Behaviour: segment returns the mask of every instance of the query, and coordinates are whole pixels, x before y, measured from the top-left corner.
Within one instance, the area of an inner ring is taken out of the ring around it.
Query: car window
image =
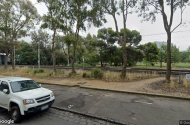
[[[33,89],[40,88],[40,87],[35,81],[31,80],[26,80],[22,81],[18,81],[12,82],[10,84],[13,92],[18,92],[25,91]]]

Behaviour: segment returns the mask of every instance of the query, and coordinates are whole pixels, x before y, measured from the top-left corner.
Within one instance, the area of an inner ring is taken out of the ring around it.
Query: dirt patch
[[[178,93],[190,95],[190,87],[185,87],[184,84],[180,83],[176,82],[178,81],[173,81],[173,83],[167,83],[163,80],[155,82],[151,84],[150,83],[150,88],[156,91],[156,90],[160,90],[161,91],[164,93]]]

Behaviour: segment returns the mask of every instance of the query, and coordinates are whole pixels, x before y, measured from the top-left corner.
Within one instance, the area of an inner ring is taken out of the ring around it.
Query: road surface
[[[120,122],[125,124],[140,125],[179,125],[179,120],[190,120],[190,101],[181,100],[165,98],[144,96],[137,95],[133,95],[122,93],[117,93],[106,91],[101,91],[89,89],[84,89],[76,87],[67,87],[55,85],[50,85],[42,84],[42,87],[48,88],[54,91],[56,98],[54,106],[61,107],[70,110],[77,111],[82,113],[86,113],[106,118]],[[103,124],[108,124],[112,125],[111,123],[107,123],[104,121],[100,121],[96,119],[92,119],[82,116],[66,112],[60,111],[54,109],[50,109],[49,111],[44,112],[31,116],[27,117],[23,120],[22,124],[31,124],[48,125],[52,124],[56,125],[60,124],[69,125],[87,124],[87,120],[90,125]],[[7,112],[0,109],[0,119],[9,119]],[[69,114],[68,116],[65,114]]]

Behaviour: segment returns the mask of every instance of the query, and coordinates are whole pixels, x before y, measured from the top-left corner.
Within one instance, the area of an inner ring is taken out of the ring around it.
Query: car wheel
[[[18,106],[14,106],[11,108],[10,115],[11,119],[14,120],[15,123],[19,123],[21,120],[21,115],[20,110]]]

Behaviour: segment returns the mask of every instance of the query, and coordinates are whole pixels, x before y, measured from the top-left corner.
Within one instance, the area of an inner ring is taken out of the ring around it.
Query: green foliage
[[[58,70],[58,72],[57,70],[55,74],[56,76],[60,76],[64,75],[65,72],[63,71]]]
[[[44,69],[34,69],[33,72],[33,74],[44,73]]]
[[[57,50],[55,51],[56,57],[56,64],[59,65],[66,65],[67,63],[67,59],[65,55],[61,50],[60,48],[59,50]]]
[[[74,66],[77,67],[84,67],[82,66],[87,67],[92,67],[90,64],[86,63],[82,64],[84,63],[77,64],[79,63],[75,63]],[[71,66],[71,64],[68,65]]]
[[[49,76],[53,76],[53,72],[51,72],[47,75]]]
[[[17,63],[19,64],[32,65],[36,65],[37,63],[37,53],[31,45],[25,42],[21,42],[19,45],[18,49],[17,50],[17,54],[19,55],[19,59]]]
[[[69,75],[70,78],[76,76],[76,73],[70,72]]]
[[[180,60],[181,55],[179,49],[180,48],[177,48],[174,44],[171,48],[171,52],[172,54],[171,55],[172,63],[174,63],[174,64],[179,62]]]
[[[128,47],[126,48],[127,50],[127,62],[128,66],[132,66],[136,64],[137,62],[141,62],[142,61],[144,57],[142,52],[139,50],[133,47]]]
[[[90,78],[90,74],[89,74],[85,72],[82,74],[83,79],[84,78]]]
[[[143,51],[144,57],[145,62],[149,63],[153,66],[155,63],[156,62],[158,61],[158,56],[159,50],[156,44],[154,43],[148,42],[150,43],[145,44],[140,46],[139,48]]]
[[[102,79],[104,74],[102,70],[98,69],[92,69],[91,72],[91,77],[97,79]]]
[[[26,73],[30,73],[34,71],[32,70],[34,69],[28,68],[26,72]]]
[[[184,58],[185,55],[186,57],[186,54],[184,54],[184,56],[183,56],[181,56],[181,54],[179,50],[179,48],[178,48],[174,45],[172,45],[171,48],[171,62],[173,63],[177,63],[181,61],[181,58],[183,57],[183,59],[182,60],[184,60]],[[162,45],[161,48],[160,50],[159,48],[159,52],[158,57],[160,62],[166,62],[167,60],[167,46],[166,45]]]
[[[140,42],[142,40],[142,36],[139,34],[141,33],[135,30],[126,29],[126,35],[127,43],[131,46],[137,46]],[[123,34],[124,30],[125,29],[121,29],[120,34],[121,37],[123,37],[123,36],[124,32]]]
[[[183,51],[184,52],[180,52],[180,56],[181,54],[180,58],[181,57],[180,62],[190,62],[190,56],[189,52]]]

